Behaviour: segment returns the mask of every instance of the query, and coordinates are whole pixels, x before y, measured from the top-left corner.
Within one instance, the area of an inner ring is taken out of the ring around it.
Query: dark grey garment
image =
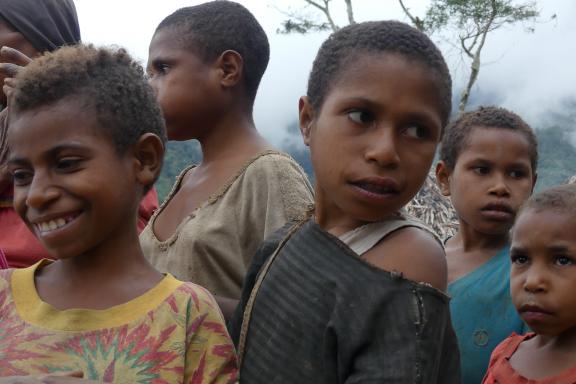
[[[64,45],[72,45],[80,42],[81,38],[77,15],[73,0],[0,0],[0,18],[10,24],[14,29],[22,34],[39,52],[52,51]]]
[[[459,355],[456,338],[451,325],[447,296],[429,286],[415,283],[366,263],[337,238],[324,231],[310,219],[288,240],[272,264],[257,294],[248,328],[240,375],[240,383],[286,384],[385,383],[435,383],[448,384],[460,382]],[[274,251],[287,231],[286,226],[265,242],[254,258],[246,280],[240,304],[229,326],[234,342],[238,343],[244,309],[260,268]]]

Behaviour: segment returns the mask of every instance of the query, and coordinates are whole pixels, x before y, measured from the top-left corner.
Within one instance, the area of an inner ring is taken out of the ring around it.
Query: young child
[[[119,383],[156,382],[230,383],[235,381],[236,363],[233,347],[217,305],[210,294],[201,287],[161,274],[146,261],[139,244],[136,225],[139,199],[151,188],[160,171],[164,149],[164,127],[160,111],[142,70],[123,50],[114,51],[86,46],[65,48],[38,58],[18,74],[10,100],[8,143],[10,150],[8,169],[14,180],[14,203],[17,212],[57,261],[41,261],[29,268],[0,270],[0,376],[31,376],[60,373],[81,374],[86,379]]]
[[[161,22],[152,39],[149,52],[148,72],[166,121],[168,138],[172,140],[199,139],[204,159],[199,165],[186,168],[177,180],[170,195],[140,237],[146,257],[160,270],[169,272],[181,279],[198,283],[217,296],[225,314],[233,312],[241,292],[241,287],[250,261],[262,240],[288,221],[303,218],[312,200],[312,190],[302,169],[287,155],[277,151],[259,135],[253,123],[252,110],[258,86],[268,62],[269,46],[265,33],[252,14],[240,4],[227,1],[215,1],[178,10]]]
[[[80,42],[80,30],[73,0],[0,0],[0,85],[4,85],[4,79],[13,77],[20,67],[28,64],[31,59],[47,51],[52,51],[64,45],[73,45]],[[13,208],[12,183],[9,175],[6,171],[5,164],[7,149],[5,142],[7,127],[5,123],[6,109],[6,97],[0,89],[0,151],[0,253],[4,253],[10,266],[16,268],[27,267],[44,258],[52,258],[20,218]],[[153,187],[145,196],[140,204],[138,226],[140,231],[145,227],[154,210],[158,208],[157,195]]]
[[[241,355],[241,381],[248,383],[438,383],[457,383],[460,376],[457,343],[450,322],[448,298],[442,291],[446,285],[446,264],[442,246],[428,230],[400,215],[399,211],[416,193],[424,181],[450,113],[451,79],[442,55],[428,37],[403,23],[391,21],[359,23],[343,28],[329,37],[318,51],[309,80],[307,96],[300,99],[300,124],[305,143],[310,147],[316,179],[314,215],[285,231],[279,232],[263,245],[250,268],[240,305],[230,325]]]
[[[576,382],[576,298],[574,294],[576,287],[576,185],[564,185],[547,190],[531,198],[522,209],[513,228],[510,256],[512,263],[510,280],[512,297],[514,304],[520,315],[534,333],[511,336],[500,344],[493,353],[484,383],[491,384],[501,383],[512,384],[521,383],[530,384],[572,384]]]
[[[448,268],[448,292],[451,297],[451,311],[454,328],[459,340],[464,384],[475,384],[480,383],[486,371],[491,351],[505,338],[513,332],[525,333],[525,326],[513,307],[509,290],[509,231],[513,224],[517,210],[530,195],[536,180],[537,152],[537,142],[533,131],[519,116],[502,108],[482,107],[474,111],[464,114],[449,126],[444,136],[436,174],[442,193],[450,197],[459,219],[459,229],[455,236],[447,240],[446,249]]]

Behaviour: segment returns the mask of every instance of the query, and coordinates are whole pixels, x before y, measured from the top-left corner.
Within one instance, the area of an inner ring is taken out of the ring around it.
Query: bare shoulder
[[[384,270],[401,272],[405,278],[418,282],[427,283],[440,290],[445,291],[447,284],[447,267],[445,253],[442,247],[431,234],[417,227],[405,227],[394,232],[386,237],[362,257],[375,266]]]

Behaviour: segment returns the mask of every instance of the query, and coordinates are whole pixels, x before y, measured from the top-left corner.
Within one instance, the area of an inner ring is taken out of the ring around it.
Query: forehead
[[[527,246],[531,245],[550,244],[554,242],[567,242],[576,245],[576,238],[573,233],[576,233],[576,216],[571,212],[565,212],[554,209],[542,209],[526,208],[518,217],[512,231],[512,241],[513,245],[520,245]]]
[[[409,59],[399,54],[383,53],[374,54],[366,53],[359,56],[346,59],[342,64],[342,68],[328,91],[326,99],[330,98],[333,94],[346,94],[352,96],[359,95],[382,99],[386,104],[405,109],[412,109],[416,112],[425,113],[431,118],[438,121],[438,125],[441,126],[441,114],[442,110],[440,89],[436,75],[421,63]]]
[[[112,143],[106,134],[107,130],[97,121],[94,107],[78,101],[64,99],[54,104],[23,111],[14,111],[10,117],[9,129],[7,138],[11,153],[16,153],[26,151],[32,147],[28,145],[32,142],[46,146],[52,146],[64,141],[75,140],[90,142],[98,141],[100,146],[103,138]]]
[[[522,132],[510,129],[493,127],[476,126],[472,128],[465,140],[464,144],[460,153],[459,157],[468,158],[478,156],[488,156],[493,159],[514,159],[517,161],[531,163],[531,145],[527,137]]]

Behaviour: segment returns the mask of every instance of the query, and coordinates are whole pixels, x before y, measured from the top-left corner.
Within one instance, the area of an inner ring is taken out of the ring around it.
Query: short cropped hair
[[[145,78],[143,68],[123,49],[97,48],[91,45],[77,45],[64,47],[51,53],[47,53],[32,62],[17,74],[16,83],[11,102],[16,113],[23,112],[54,104],[62,100],[71,98],[78,99],[94,109],[98,121],[109,136],[121,155],[144,134],[149,132],[158,135],[162,140],[166,140],[164,121],[153,91]]]
[[[522,135],[528,140],[530,159],[533,173],[536,171],[538,159],[538,150],[537,139],[533,129],[518,115],[506,109],[492,106],[480,107],[476,110],[465,113],[448,126],[444,135],[441,145],[440,154],[440,158],[445,164],[449,170],[453,170],[460,154],[468,144],[468,140],[473,130],[477,128],[495,128],[512,130]]]
[[[576,219],[576,184],[567,184],[563,185],[557,186],[545,190],[534,195],[527,200],[522,207],[522,211],[530,209],[537,211],[546,211],[548,210],[563,213],[567,213],[574,216]]]
[[[332,84],[335,84],[348,65],[352,63],[354,59],[363,54],[377,54],[388,53],[401,55],[407,59],[418,62],[431,71],[438,79],[442,123],[443,127],[447,124],[451,111],[452,82],[448,67],[441,53],[432,41],[423,33],[404,23],[396,21],[374,21],[353,24],[343,28],[334,33],[322,44],[314,61],[308,83],[307,96],[314,110],[320,111]]]
[[[184,48],[194,52],[204,63],[211,63],[227,50],[233,50],[239,53],[243,59],[243,79],[248,99],[253,105],[260,82],[269,62],[270,50],[268,39],[264,30],[250,11],[240,4],[224,0],[219,0],[179,9],[167,17],[158,25],[156,32],[165,28],[174,28],[178,33],[177,41],[181,42]]]

